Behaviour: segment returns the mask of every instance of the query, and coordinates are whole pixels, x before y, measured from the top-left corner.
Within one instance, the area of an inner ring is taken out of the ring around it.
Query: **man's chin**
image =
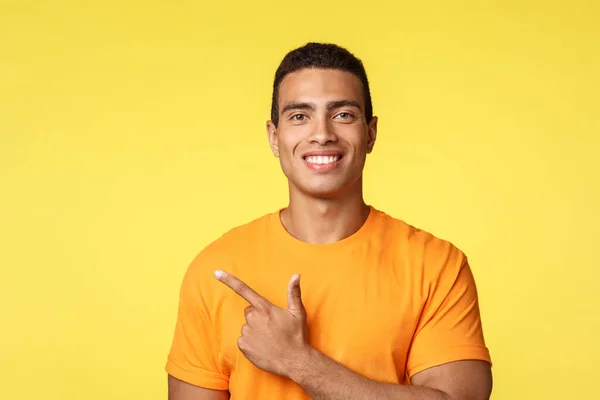
[[[290,186],[290,196],[299,195],[306,198],[310,198],[327,200],[331,200],[345,196],[355,189],[361,189],[356,184],[358,181],[328,177],[328,179],[323,179],[326,177],[321,177],[321,179],[307,179],[297,182],[287,179]]]
[[[344,192],[343,188],[338,187],[326,186],[318,186],[314,187],[305,187],[301,191],[305,196],[316,199],[331,200],[338,198],[342,196]]]

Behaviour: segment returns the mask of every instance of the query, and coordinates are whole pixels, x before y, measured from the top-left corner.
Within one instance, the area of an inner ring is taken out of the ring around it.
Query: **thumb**
[[[299,274],[294,274],[290,280],[288,286],[288,310],[293,314],[299,314],[304,313],[305,309],[301,299],[300,276]]]

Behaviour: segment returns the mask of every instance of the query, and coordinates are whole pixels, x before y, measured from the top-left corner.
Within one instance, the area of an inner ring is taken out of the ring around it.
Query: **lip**
[[[330,150],[331,151],[316,151],[304,153],[302,157],[305,164],[309,168],[314,171],[321,172],[328,172],[333,170],[339,166],[343,156],[342,152]],[[310,156],[337,156],[340,158],[336,161],[331,163],[324,164],[320,164],[310,163],[305,159]]]
[[[309,156],[342,156],[342,152],[340,151],[334,151],[330,150],[328,151],[318,151],[308,152],[303,154],[302,157],[305,158]]]

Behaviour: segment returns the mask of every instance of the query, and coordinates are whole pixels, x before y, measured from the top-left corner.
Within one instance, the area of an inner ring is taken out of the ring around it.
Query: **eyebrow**
[[[331,110],[344,107],[352,107],[356,108],[360,110],[361,109],[360,105],[357,101],[351,100],[342,100],[338,101],[333,101],[328,103],[327,106],[327,110]]]
[[[298,102],[294,103],[290,103],[285,106],[282,110],[281,113],[283,114],[289,111],[294,110],[309,110],[314,111],[315,107],[314,104],[310,103],[302,102]]]
[[[282,109],[281,113],[283,114],[289,111],[294,110],[307,110],[314,111],[316,108],[313,103],[303,102],[297,102],[293,103],[289,103]],[[361,110],[360,104],[356,101],[352,100],[339,100],[327,103],[327,109],[330,110],[343,107],[353,107]]]

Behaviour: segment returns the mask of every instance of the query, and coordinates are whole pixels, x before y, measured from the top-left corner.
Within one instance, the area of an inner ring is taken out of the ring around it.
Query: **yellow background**
[[[379,140],[366,168],[366,200],[393,215],[452,241],[469,254],[478,284],[486,336],[494,360],[495,400],[588,399],[598,397],[599,323],[600,153],[600,36],[598,3],[592,1],[402,2],[358,1],[248,2],[156,1],[0,1],[0,399],[166,399],[165,359],[173,332],[179,283],[190,260],[205,245],[226,230],[286,204],[287,192],[284,177],[268,148],[264,126],[269,116],[272,76],[285,52],[308,41],[331,41],[349,48],[364,60],[371,82],[375,113],[380,117]]]

